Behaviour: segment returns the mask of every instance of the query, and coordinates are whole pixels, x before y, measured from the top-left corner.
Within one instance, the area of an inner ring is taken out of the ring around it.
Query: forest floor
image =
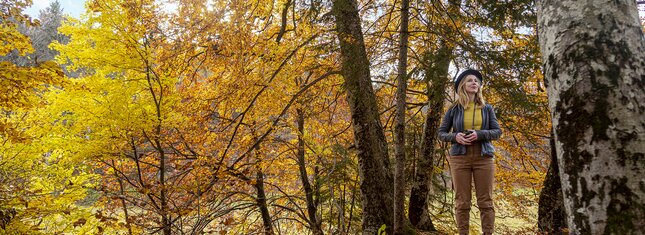
[[[529,206],[523,209],[522,217],[511,216],[518,213],[517,212],[513,213],[516,208],[510,208],[508,204],[503,203],[499,203],[496,209],[495,234],[510,234],[514,235],[533,234],[538,234],[537,227],[537,205],[533,206]],[[455,222],[451,214],[449,218],[435,218],[434,224],[438,231],[434,232],[420,231],[415,231],[420,235],[448,235],[457,234]],[[470,218],[470,234],[481,234],[481,226],[480,222],[479,209],[473,205]],[[498,206],[500,205],[507,205],[505,206]]]

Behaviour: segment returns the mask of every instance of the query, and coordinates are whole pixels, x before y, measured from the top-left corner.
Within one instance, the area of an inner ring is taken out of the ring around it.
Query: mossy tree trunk
[[[592,0],[584,1],[562,0],[545,0],[538,2],[538,24],[540,43],[548,88],[549,104],[551,110],[563,194],[568,226],[572,234],[642,234],[645,224],[645,105],[645,43],[635,1],[630,0],[610,1]]]
[[[389,161],[386,141],[383,129],[379,116],[376,99],[370,76],[369,63],[362,34],[361,21],[358,12],[356,0],[334,0],[332,12],[335,18],[337,35],[340,43],[340,54],[342,62],[342,73],[345,81],[344,83],[350,108],[356,148],[358,156],[362,210],[362,232],[366,235],[376,234],[381,225],[387,225],[387,234],[392,234],[393,220],[393,179],[391,167]]]
[[[417,168],[414,175],[414,179],[411,188],[408,217],[413,225],[420,230],[431,231],[435,230],[429,211],[429,197],[431,189],[434,167],[435,146],[438,128],[442,115],[445,97],[445,91],[450,81],[448,78],[448,68],[452,57],[452,48],[445,46],[441,46],[433,56],[429,51],[424,57],[424,64],[425,79],[428,84],[427,88],[428,106],[428,112],[425,120],[424,129],[420,150],[420,154]]]
[[[454,57],[453,53],[454,45],[450,35],[457,35],[459,29],[447,27],[439,35],[435,35],[434,30],[437,24],[429,21],[425,23],[428,30],[428,38],[437,38],[437,43],[439,46],[435,51],[429,50],[425,52],[422,63],[425,75],[424,79],[427,84],[428,113],[425,120],[422,141],[420,145],[420,154],[415,171],[410,196],[408,217],[413,225],[418,229],[426,231],[436,231],[429,210],[429,205],[433,203],[431,200],[432,184],[434,175],[435,159],[434,157],[437,152],[436,145],[437,131],[442,118],[445,99],[446,89],[451,82],[448,72],[449,66]],[[447,0],[447,10],[444,16],[448,19],[453,19],[461,17],[461,10],[460,12],[461,1],[455,0]],[[445,192],[436,192],[440,194]]]

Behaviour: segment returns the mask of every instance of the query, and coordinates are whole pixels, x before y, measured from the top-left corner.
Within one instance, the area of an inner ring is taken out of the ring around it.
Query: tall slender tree
[[[306,206],[307,210],[307,215],[310,229],[311,229],[314,235],[322,235],[323,233],[321,226],[320,220],[317,215],[317,204],[314,198],[315,194],[315,187],[313,187],[309,180],[309,177],[307,172],[305,156],[305,141],[304,139],[305,131],[304,127],[305,123],[305,114],[303,109],[299,108],[296,111],[296,122],[298,133],[297,159],[297,163],[300,175],[300,180],[303,186],[303,189],[305,193]]]
[[[436,144],[437,131],[442,116],[447,94],[446,90],[450,82],[448,71],[450,64],[454,60],[455,42],[449,39],[463,30],[456,24],[448,24],[440,30],[434,31],[437,26],[455,20],[459,21],[461,16],[459,1],[450,0],[443,2],[446,11],[436,11],[437,9],[427,9],[429,20],[421,20],[426,23],[422,26],[428,30],[426,37],[433,40],[428,40],[431,46],[427,46],[420,63],[423,69],[423,79],[426,84],[427,112],[423,127],[423,132],[419,149],[420,154],[417,163],[411,188],[408,217],[413,225],[418,229],[430,231],[436,230],[429,209],[435,202],[431,200],[432,196],[431,191],[436,195],[440,195],[446,192],[437,187],[432,191],[434,174],[439,162],[434,160],[440,151]]]
[[[409,11],[410,5],[409,0],[401,0],[401,19],[399,41],[399,49],[397,73],[396,108],[396,123],[394,127],[395,139],[394,143],[396,163],[394,189],[394,234],[403,234],[406,225],[405,208],[405,194],[406,182],[405,178],[406,152],[405,128],[407,80],[407,61],[408,41],[409,33],[408,29],[409,19]]]
[[[361,197],[363,218],[362,223],[363,235],[375,234],[382,225],[386,225],[388,233],[392,233],[393,217],[393,180],[383,128],[379,119],[379,113],[370,75],[370,69],[362,33],[361,24],[356,0],[334,0],[332,12],[335,17],[337,36],[340,43],[340,56],[342,60],[342,73],[345,80],[344,84],[347,92],[347,97],[352,117],[352,123],[359,164]]]
[[[420,155],[417,168],[414,175],[414,182],[412,183],[408,216],[411,223],[419,229],[432,231],[435,230],[429,210],[429,195],[431,190],[436,150],[435,146],[436,142],[436,135],[441,119],[445,99],[444,92],[450,81],[447,78],[452,49],[447,46],[442,46],[433,56],[429,51],[425,56],[426,60],[426,64],[424,65],[425,79],[428,84],[427,92],[428,104],[428,112],[424,122],[424,126],[420,149]]]

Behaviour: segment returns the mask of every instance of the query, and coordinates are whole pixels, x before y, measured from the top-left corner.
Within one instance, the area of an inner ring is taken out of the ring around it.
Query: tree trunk
[[[599,1],[545,0],[539,2],[538,18],[540,43],[548,86],[549,104],[551,111],[563,194],[568,226],[572,234],[642,234],[645,224],[645,144],[645,42],[636,7],[635,1]]]
[[[260,213],[263,225],[263,235],[275,235],[274,231],[271,215],[268,209],[268,206],[266,194],[264,187],[264,177],[262,165],[262,158],[260,154],[260,146],[257,146],[253,149],[255,157],[255,168],[256,174],[255,181],[253,185],[256,191],[257,195],[256,201],[256,205],[260,211]],[[253,141],[256,142],[257,140],[257,134],[255,130],[252,130]],[[251,160],[247,159],[250,164]]]
[[[166,163],[165,165],[166,157],[164,152],[161,148],[161,144],[155,139],[160,156],[159,162],[160,164],[159,173],[160,171],[160,189],[161,187],[160,194],[161,214],[163,229],[163,235],[172,235],[172,227],[168,203],[166,184],[166,175],[165,177],[166,169]]]
[[[111,160],[113,168],[115,169],[114,172],[114,176],[117,180],[119,187],[119,194],[124,214],[125,224],[128,231],[128,234],[131,235],[133,234],[130,222],[129,213],[127,206],[127,203],[125,199],[125,189],[123,184],[123,180],[118,174],[116,170],[116,164],[114,160]]]
[[[268,209],[266,197],[265,193],[264,188],[263,174],[261,168],[260,170],[258,165],[258,169],[256,173],[256,181],[255,186],[257,193],[257,197],[256,202],[261,214],[263,225],[264,235],[273,235],[274,233],[272,224],[272,220]]]
[[[160,191],[159,200],[160,207],[159,214],[160,212],[162,231],[163,235],[172,235],[172,225],[171,214],[168,202],[168,191],[166,185],[167,176],[166,175],[167,168],[166,161],[167,156],[166,155],[160,139],[162,134],[161,129],[162,121],[161,106],[164,93],[161,92],[157,93],[154,91],[153,84],[155,84],[155,78],[157,82],[160,77],[155,77],[152,66],[147,60],[146,63],[146,78],[150,94],[152,95],[155,107],[157,123],[155,126],[154,136],[147,136],[145,130],[143,133],[155,149],[159,155],[159,185]],[[144,44],[148,47],[148,42],[146,38]]]
[[[552,137],[550,141],[551,153],[551,162],[544,182],[544,186],[540,194],[538,206],[538,226],[540,231],[549,234],[558,234],[562,233],[564,228],[566,228],[565,220],[566,216],[564,209],[563,198],[560,181],[555,142],[555,140],[552,133]]]
[[[449,79],[447,79],[448,69],[452,56],[452,48],[444,46],[437,51],[436,56],[432,56],[428,51],[425,56],[425,79],[428,83],[427,94],[429,107],[424,126],[420,155],[417,168],[412,186],[409,205],[409,212],[408,216],[412,224],[420,230],[435,231],[435,229],[428,210],[428,200],[434,168],[434,159],[437,131],[441,120],[444,103],[444,92],[449,83]]]
[[[314,200],[314,192],[309,181],[308,176],[306,169],[305,154],[305,146],[303,137],[304,133],[304,120],[305,120],[303,111],[301,109],[297,109],[297,116],[298,138],[297,162],[299,169],[301,182],[302,182],[305,193],[307,206],[309,225],[314,235],[322,235],[323,233],[320,222],[317,218],[316,214],[317,210],[317,205]]]
[[[387,234],[392,234],[393,216],[393,181],[385,137],[379,116],[375,94],[371,82],[369,67],[369,63],[365,49],[356,0],[333,0],[333,11],[335,17],[338,37],[340,44],[340,51],[342,62],[342,72],[345,80],[344,84],[347,92],[347,97],[350,108],[356,148],[358,156],[362,207],[362,224],[363,234],[375,234],[382,225],[387,225]]]
[[[406,184],[405,179],[405,125],[406,103],[407,77],[407,59],[408,37],[409,0],[402,0],[401,5],[401,18],[398,66],[396,98],[396,123],[394,127],[396,168],[395,167],[394,197],[394,234],[400,235],[404,233],[406,222],[404,206],[405,202],[405,188]]]

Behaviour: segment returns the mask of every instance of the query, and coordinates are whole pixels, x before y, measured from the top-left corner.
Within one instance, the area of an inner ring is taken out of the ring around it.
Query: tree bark
[[[301,183],[303,184],[303,188],[305,192],[309,225],[314,235],[322,235],[323,233],[321,226],[321,220],[320,222],[316,215],[317,209],[317,205],[314,200],[314,192],[309,181],[308,176],[306,169],[305,152],[305,146],[303,137],[304,133],[304,119],[305,121],[304,113],[301,109],[297,109],[297,117],[298,139],[297,162],[299,168]]]
[[[407,223],[405,216],[405,189],[406,185],[405,178],[405,165],[406,161],[405,150],[405,125],[406,103],[407,77],[407,54],[408,42],[409,0],[402,0],[401,5],[401,18],[398,65],[397,72],[396,109],[396,123],[394,127],[396,168],[395,167],[394,197],[394,234],[398,235],[403,234]]]
[[[563,198],[559,174],[559,167],[558,169],[555,141],[553,134],[550,140],[551,154],[551,162],[544,182],[544,186],[539,196],[538,209],[538,226],[539,230],[547,234],[561,234],[566,226],[565,220],[566,216],[564,209]]]
[[[427,92],[428,102],[428,112],[426,117],[420,150],[421,154],[418,161],[418,165],[412,186],[409,205],[409,212],[408,216],[412,224],[418,229],[428,231],[436,231],[428,210],[429,196],[434,169],[434,159],[436,138],[436,134],[441,120],[445,97],[443,93],[450,82],[447,78],[449,64],[452,58],[452,48],[446,46],[442,46],[433,57],[428,51],[424,57],[425,69],[425,79],[428,84]]]
[[[264,188],[264,177],[259,165],[256,174],[256,181],[255,186],[257,193],[257,197],[256,202],[261,214],[263,225],[264,235],[273,235],[274,233],[273,229],[271,216],[268,209],[265,191]]]
[[[342,62],[342,72],[345,80],[344,84],[347,92],[347,97],[350,108],[356,148],[358,154],[362,211],[362,224],[363,234],[375,234],[382,225],[387,225],[387,234],[392,234],[393,216],[393,181],[385,137],[379,116],[375,94],[371,82],[369,67],[369,63],[365,49],[356,0],[334,0],[332,11],[335,17],[338,37],[340,44],[340,51]]]
[[[545,0],[539,2],[538,18],[540,43],[548,88],[549,104],[551,111],[563,194],[568,226],[572,234],[642,234],[645,226],[645,151],[645,56],[645,41],[634,1],[600,1]]]

